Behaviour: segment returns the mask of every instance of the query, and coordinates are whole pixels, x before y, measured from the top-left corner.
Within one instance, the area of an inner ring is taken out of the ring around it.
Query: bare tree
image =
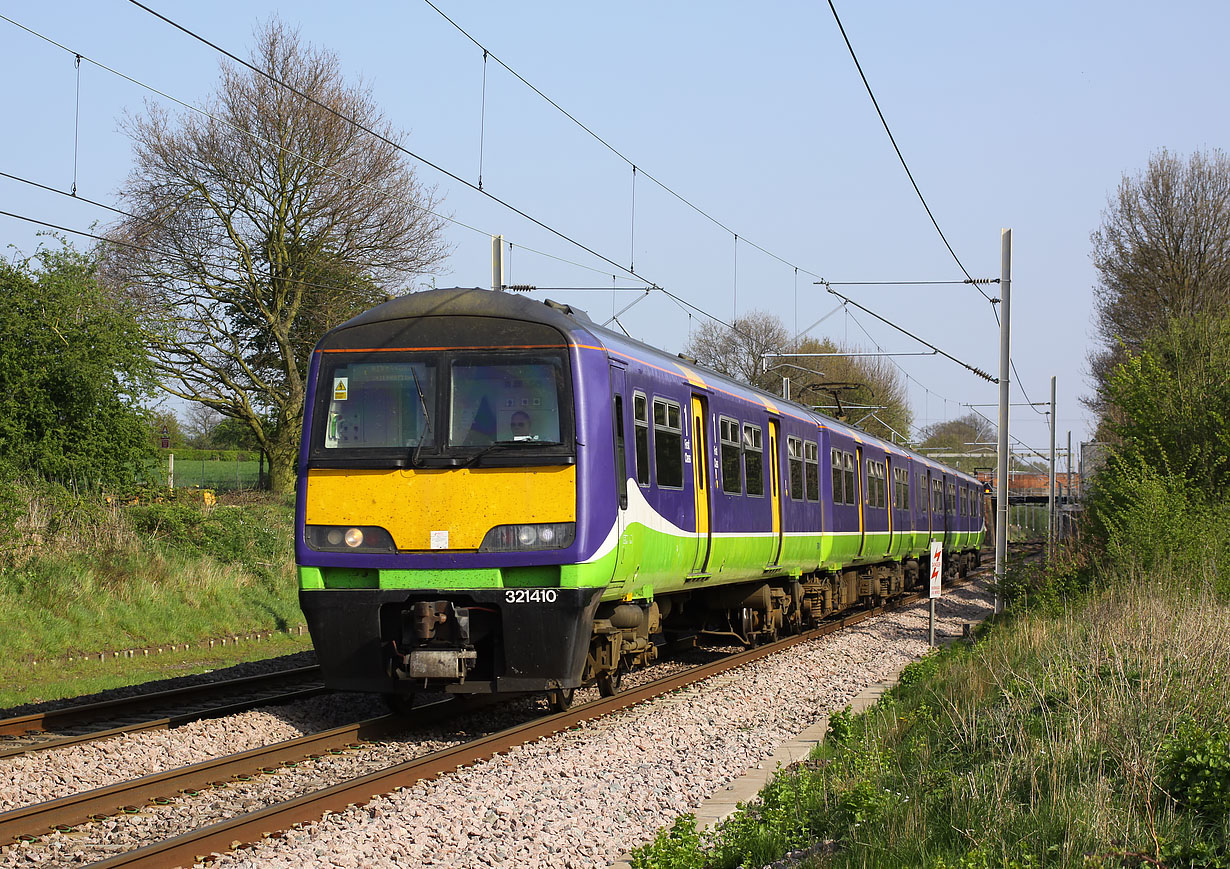
[[[263,73],[226,62],[204,117],[189,113],[175,119],[153,104],[142,117],[126,119],[125,126],[134,143],[135,166],[120,194],[134,216],[113,228],[109,274],[142,301],[152,335],[152,352],[167,391],[245,424],[269,459],[273,491],[292,490],[311,347],[325,329],[406,289],[411,280],[437,267],[447,257],[435,190],[422,185],[396,145],[401,137],[384,118],[366,87],[346,84],[336,55],[307,45],[275,18],[258,30],[251,63]]]
[[[1098,394],[1088,403],[1102,410],[1101,395],[1116,365],[1126,357],[1136,355],[1144,342],[1174,318],[1225,311],[1230,303],[1230,159],[1218,149],[1209,153],[1195,152],[1186,162],[1164,150],[1152,156],[1146,169],[1132,178],[1125,175],[1103,214],[1101,227],[1092,234],[1094,265],[1098,273],[1095,295],[1096,324],[1103,345],[1091,355],[1090,364]]]
[[[705,323],[695,333],[683,352],[718,371],[768,391],[784,394],[784,377],[790,380],[790,398],[805,404],[830,406],[840,403],[842,410],[826,411],[883,438],[900,440],[908,432],[912,418],[899,369],[882,359],[841,355],[810,359],[805,356],[781,358],[770,355],[785,353],[841,354],[842,348],[828,340],[805,339],[792,345],[789,333],[779,317],[762,311],[754,311],[735,319],[733,329],[716,322]],[[847,405],[865,405],[856,409]]]
[[[199,449],[207,449],[212,446],[214,433],[226,417],[207,405],[199,403],[193,403],[184,410],[184,429],[191,447]]]
[[[763,365],[764,354],[783,352],[791,338],[779,317],[762,311],[753,311],[734,319],[733,329],[715,321],[707,321],[697,328],[684,350],[684,354],[722,373],[761,388],[775,391],[781,376],[772,373],[766,374]]]

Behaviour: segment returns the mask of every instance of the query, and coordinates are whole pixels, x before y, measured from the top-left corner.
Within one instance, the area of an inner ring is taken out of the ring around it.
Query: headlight
[[[377,526],[345,526],[305,525],[304,530],[304,540],[311,549],[319,551],[369,553],[392,553],[398,551],[388,531]]]
[[[575,539],[575,522],[551,523],[505,525],[497,526],[488,531],[479,547],[479,551],[490,552],[503,552],[558,549],[567,548]]]

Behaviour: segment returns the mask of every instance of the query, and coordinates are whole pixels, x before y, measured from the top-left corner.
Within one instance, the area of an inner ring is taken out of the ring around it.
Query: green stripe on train
[[[633,523],[621,535],[614,550],[595,561],[583,564],[471,569],[389,570],[299,567],[300,587],[307,590],[332,588],[439,589],[546,587],[578,588],[607,586],[603,599],[640,598],[691,588],[799,574],[816,570],[836,570],[847,566],[926,555],[929,538],[925,532],[879,533],[808,534],[783,536],[778,556],[778,537],[773,534],[713,536],[704,570],[698,568],[704,554],[696,537],[673,535]],[[977,547],[983,534],[963,532],[950,535],[949,546],[955,550]]]

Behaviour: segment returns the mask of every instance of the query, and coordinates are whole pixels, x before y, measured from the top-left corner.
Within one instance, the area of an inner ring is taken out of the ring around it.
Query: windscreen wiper
[[[521,449],[529,447],[558,446],[562,443],[558,441],[547,441],[527,439],[496,441],[484,447],[459,466],[464,468],[472,466],[485,456],[498,449]]]
[[[431,420],[418,376],[412,363],[410,369],[413,378],[424,419],[424,427],[417,442],[409,457],[410,468],[417,467],[420,452],[427,435],[431,430]]]

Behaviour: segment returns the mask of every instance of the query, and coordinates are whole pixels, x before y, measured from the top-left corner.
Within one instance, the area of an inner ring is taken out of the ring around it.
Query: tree
[[[989,444],[997,440],[997,430],[995,424],[981,414],[972,412],[956,419],[933,423],[920,431],[920,448],[942,448],[957,451],[970,452],[969,444]],[[993,445],[982,449],[996,449]]]
[[[874,409],[866,407],[830,413],[885,439],[898,439],[895,433],[907,433],[912,419],[899,370],[881,358],[873,359],[839,355],[810,359],[805,357],[777,358],[766,355],[787,353],[814,354],[842,353],[842,348],[828,340],[807,339],[792,345],[786,327],[776,315],[755,310],[736,319],[733,329],[716,322],[708,322],[697,329],[683,353],[720,372],[768,391],[783,394],[783,378],[789,378],[791,399],[807,404],[875,405]]]
[[[187,446],[188,440],[182,428],[178,417],[172,410],[159,410],[150,412],[149,417],[149,435],[151,444],[160,448],[163,432],[168,439],[168,448],[173,449],[179,449]]]
[[[944,461],[966,471],[995,464],[997,456],[997,446],[977,446],[997,442],[997,426],[984,416],[972,412],[956,419],[934,423],[922,429],[917,450],[926,453],[938,452],[968,454],[964,457],[945,457]]]
[[[899,369],[884,357],[864,357],[853,355],[857,351],[842,347],[829,339],[820,340],[808,338],[795,345],[793,352],[808,354],[840,354],[819,356],[810,359],[803,357],[792,360],[803,366],[820,370],[822,377],[795,370],[792,376],[791,395],[803,403],[830,407],[825,412],[847,422],[856,424],[873,435],[892,441],[903,441],[909,431],[912,421],[903,378]]]
[[[1145,466],[1183,480],[1186,488],[1206,503],[1222,503],[1230,480],[1230,343],[1230,315],[1201,313],[1172,319],[1164,329],[1146,341],[1138,354],[1118,365],[1108,383],[1105,396],[1111,410],[1102,429],[1115,445],[1111,464],[1118,467]]]
[[[780,374],[764,371],[764,353],[782,353],[791,338],[780,318],[766,312],[752,311],[733,320],[733,329],[715,321],[706,321],[697,328],[683,351],[684,355],[691,357],[721,373],[766,390],[778,391],[781,381]]]
[[[50,478],[92,484],[130,483],[153,455],[149,421],[140,404],[151,388],[151,376],[142,333],[134,311],[98,284],[96,255],[77,251],[64,241],[59,249],[43,247],[28,259],[0,263],[0,456],[18,467]]]
[[[1097,393],[1089,404],[1102,410],[1103,392],[1119,363],[1139,352],[1145,341],[1173,318],[1225,311],[1230,305],[1230,158],[1217,149],[1208,154],[1197,151],[1185,162],[1164,149],[1150,158],[1147,168],[1133,178],[1125,175],[1103,214],[1101,227],[1092,234],[1093,262],[1099,277],[1094,289],[1097,330],[1103,344],[1090,358]]]
[[[226,62],[206,116],[171,117],[156,105],[124,124],[134,143],[135,166],[120,194],[133,215],[114,228],[110,274],[140,300],[153,334],[152,353],[164,390],[207,407],[245,426],[269,460],[272,490],[292,490],[311,347],[327,328],[406,289],[410,281],[438,266],[447,256],[435,191],[422,185],[396,145],[401,137],[383,117],[366,88],[345,83],[336,55],[301,43],[297,34],[274,19],[258,31],[251,63],[266,75]],[[311,97],[307,100],[272,79]]]
[[[227,418],[213,409],[203,404],[195,403],[188,406],[185,410],[184,429],[188,445],[195,449],[210,449],[215,447],[214,436],[219,427]]]

